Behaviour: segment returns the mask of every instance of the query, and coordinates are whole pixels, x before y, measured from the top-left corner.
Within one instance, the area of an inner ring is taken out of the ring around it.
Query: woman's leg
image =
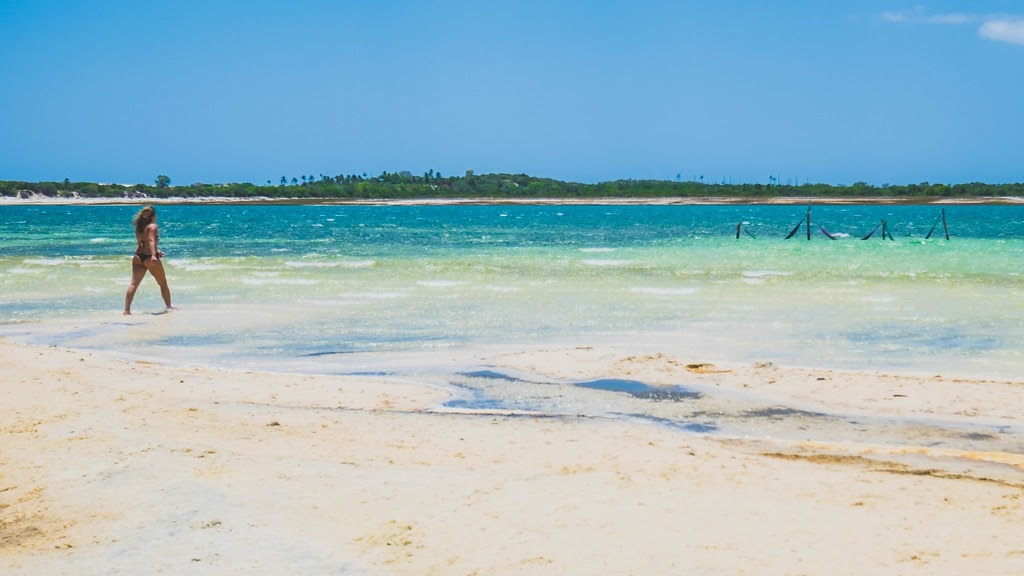
[[[165,272],[161,261],[156,259],[151,259],[149,267],[149,271],[157,282],[160,288],[162,297],[167,309],[173,309],[170,292],[166,278]]]
[[[136,291],[138,287],[145,275],[147,270],[145,266],[141,263],[141,259],[137,256],[133,256],[132,263],[132,275],[130,283],[126,293],[125,301],[124,314],[131,315],[131,305]]]

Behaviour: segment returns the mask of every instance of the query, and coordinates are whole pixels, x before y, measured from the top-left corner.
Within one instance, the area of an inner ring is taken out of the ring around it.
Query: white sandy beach
[[[514,197],[378,199],[286,198],[255,197],[251,198],[219,197],[180,197],[158,198],[135,197],[98,198],[76,197],[51,197],[40,195],[33,195],[25,197],[0,196],[0,205],[122,205],[225,204],[309,204],[410,206],[421,205],[679,205],[774,204],[782,205],[831,204],[912,204],[959,205],[1005,204],[1009,205],[1024,204],[1024,197],[981,197],[959,198],[904,197],[864,197],[860,198],[776,196],[756,197],[722,197],[718,196],[690,197],[595,197],[573,198],[518,198]]]
[[[723,440],[628,421],[561,415],[542,417],[437,409],[447,393],[418,383],[365,378],[233,372],[121,361],[89,353],[0,342],[0,572],[7,574],[582,574],[1024,574],[1024,455],[998,452],[933,453],[926,447],[778,441],[762,438]],[[774,366],[697,366],[679,350],[643,355],[624,350],[581,348],[507,351],[492,358],[493,365],[555,377],[629,377],[656,384],[688,379],[701,385],[750,390],[788,405],[874,414],[997,423],[1020,431],[1022,382],[796,369]]]

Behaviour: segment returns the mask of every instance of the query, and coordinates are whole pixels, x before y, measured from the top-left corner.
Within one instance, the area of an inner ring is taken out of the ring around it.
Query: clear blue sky
[[[435,170],[445,174],[509,172],[582,182],[703,177],[707,181],[806,183],[1024,182],[1024,1],[920,2],[863,0],[571,1],[543,0],[471,1],[183,0],[174,1],[0,0],[0,180],[148,183],[165,173],[174,184],[279,181],[281,177]]]

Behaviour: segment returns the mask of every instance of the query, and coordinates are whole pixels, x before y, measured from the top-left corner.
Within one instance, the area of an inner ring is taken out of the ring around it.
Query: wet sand
[[[766,405],[764,433],[743,437],[697,434],[624,418],[444,407],[451,391],[417,382],[383,377],[294,375],[165,366],[64,349],[31,347],[0,341],[0,569],[5,574],[581,574],[1024,574],[1024,463],[1020,401],[1024,382],[929,375],[886,374],[711,362],[675,351],[603,349],[588,346],[492,352],[485,360],[496,371],[575,381],[623,379],[661,388],[681,381]],[[943,429],[997,428],[997,438],[974,437],[969,449],[936,449],[901,431],[880,444],[863,439],[821,441],[812,426],[804,437],[772,433],[772,417],[785,418],[786,410],[875,418],[937,423]]]

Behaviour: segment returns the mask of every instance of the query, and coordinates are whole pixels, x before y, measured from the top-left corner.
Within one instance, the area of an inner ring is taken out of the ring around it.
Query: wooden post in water
[[[736,229],[736,239],[739,239],[740,237],[742,225],[742,221],[741,223],[737,224]]]
[[[939,220],[941,220],[943,224],[946,240],[950,240],[944,207],[941,211],[940,217],[936,219],[936,220],[932,227],[926,236],[926,240],[930,238],[938,224]]]
[[[808,242],[811,238],[811,208],[809,205],[807,209],[806,220],[806,224],[807,232],[806,234]]]

